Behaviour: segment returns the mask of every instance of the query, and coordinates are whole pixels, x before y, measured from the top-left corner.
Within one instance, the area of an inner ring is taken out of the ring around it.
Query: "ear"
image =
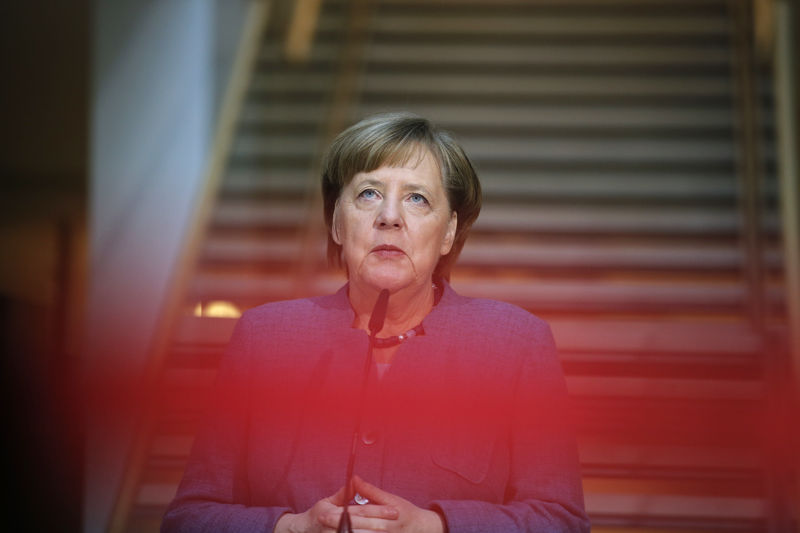
[[[442,256],[449,253],[453,245],[456,233],[457,225],[457,211],[452,211],[444,239],[443,240],[440,252]]]
[[[340,236],[339,223],[339,200],[335,204],[332,218],[331,231],[331,236],[333,240],[336,244],[341,246],[342,244]]]

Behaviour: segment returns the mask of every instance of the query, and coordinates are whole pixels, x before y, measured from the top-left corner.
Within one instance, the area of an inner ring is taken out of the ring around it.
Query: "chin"
[[[377,271],[372,271],[360,276],[365,283],[377,290],[388,289],[393,293],[407,287],[413,283],[414,279],[413,273],[405,271],[399,271],[395,269],[381,269]]]

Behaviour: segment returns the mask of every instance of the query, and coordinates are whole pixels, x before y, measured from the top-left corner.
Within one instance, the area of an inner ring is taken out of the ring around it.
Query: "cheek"
[[[354,251],[363,247],[369,240],[369,232],[371,225],[364,215],[354,210],[345,208],[334,219],[334,240],[338,239],[337,243],[344,247],[344,251]]]
[[[349,244],[353,235],[353,215],[351,206],[343,205],[337,205],[333,218],[332,231],[335,242],[342,246]]]

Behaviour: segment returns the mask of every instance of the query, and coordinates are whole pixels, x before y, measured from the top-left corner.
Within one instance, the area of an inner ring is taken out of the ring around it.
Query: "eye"
[[[427,199],[422,195],[418,193],[413,193],[409,196],[409,200],[414,204],[421,205],[427,205],[428,203]]]
[[[363,198],[364,199],[369,200],[377,198],[378,194],[376,190],[374,189],[365,189],[365,190],[361,192],[358,196],[359,198]]]

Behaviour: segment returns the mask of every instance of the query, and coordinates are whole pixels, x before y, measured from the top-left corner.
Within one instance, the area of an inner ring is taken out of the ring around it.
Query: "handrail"
[[[775,115],[778,159],[777,163],[780,195],[783,247],[785,296],[787,308],[788,342],[792,364],[793,403],[789,411],[800,408],[800,212],[800,184],[797,149],[799,143],[796,119],[798,115],[797,101],[798,85],[798,64],[796,46],[798,41],[797,28],[798,21],[797,2],[786,0],[776,0],[774,8],[775,41],[773,51],[773,65],[775,96]],[[800,475],[800,455],[798,451],[800,437],[795,429],[794,442],[789,444],[794,451],[793,463],[795,478]],[[795,493],[792,497],[795,517],[800,513],[800,487],[796,486]],[[800,521],[796,521],[796,529],[800,532]]]
[[[285,54],[288,61],[298,63],[307,61],[309,59],[313,42],[314,33],[318,23],[321,4],[321,0],[295,0],[293,13],[287,33],[285,45]]]
[[[774,17],[776,0],[752,0],[753,10],[753,25],[756,51],[760,59],[767,62],[772,59],[773,47],[775,36],[775,24]]]
[[[217,194],[221,184],[227,158],[232,146],[236,124],[258,56],[269,13],[270,0],[252,0],[249,5],[231,73],[218,116],[214,139],[207,165],[203,184],[197,198],[182,250],[168,284],[169,289],[162,306],[150,349],[146,367],[142,380],[143,390],[149,392],[156,390],[174,331],[178,325],[180,312],[190,276],[195,266]],[[111,517],[108,529],[109,533],[120,533],[124,531],[136,494],[141,466],[146,459],[157,405],[154,398],[148,398],[148,402],[143,408],[128,459],[122,484]]]

